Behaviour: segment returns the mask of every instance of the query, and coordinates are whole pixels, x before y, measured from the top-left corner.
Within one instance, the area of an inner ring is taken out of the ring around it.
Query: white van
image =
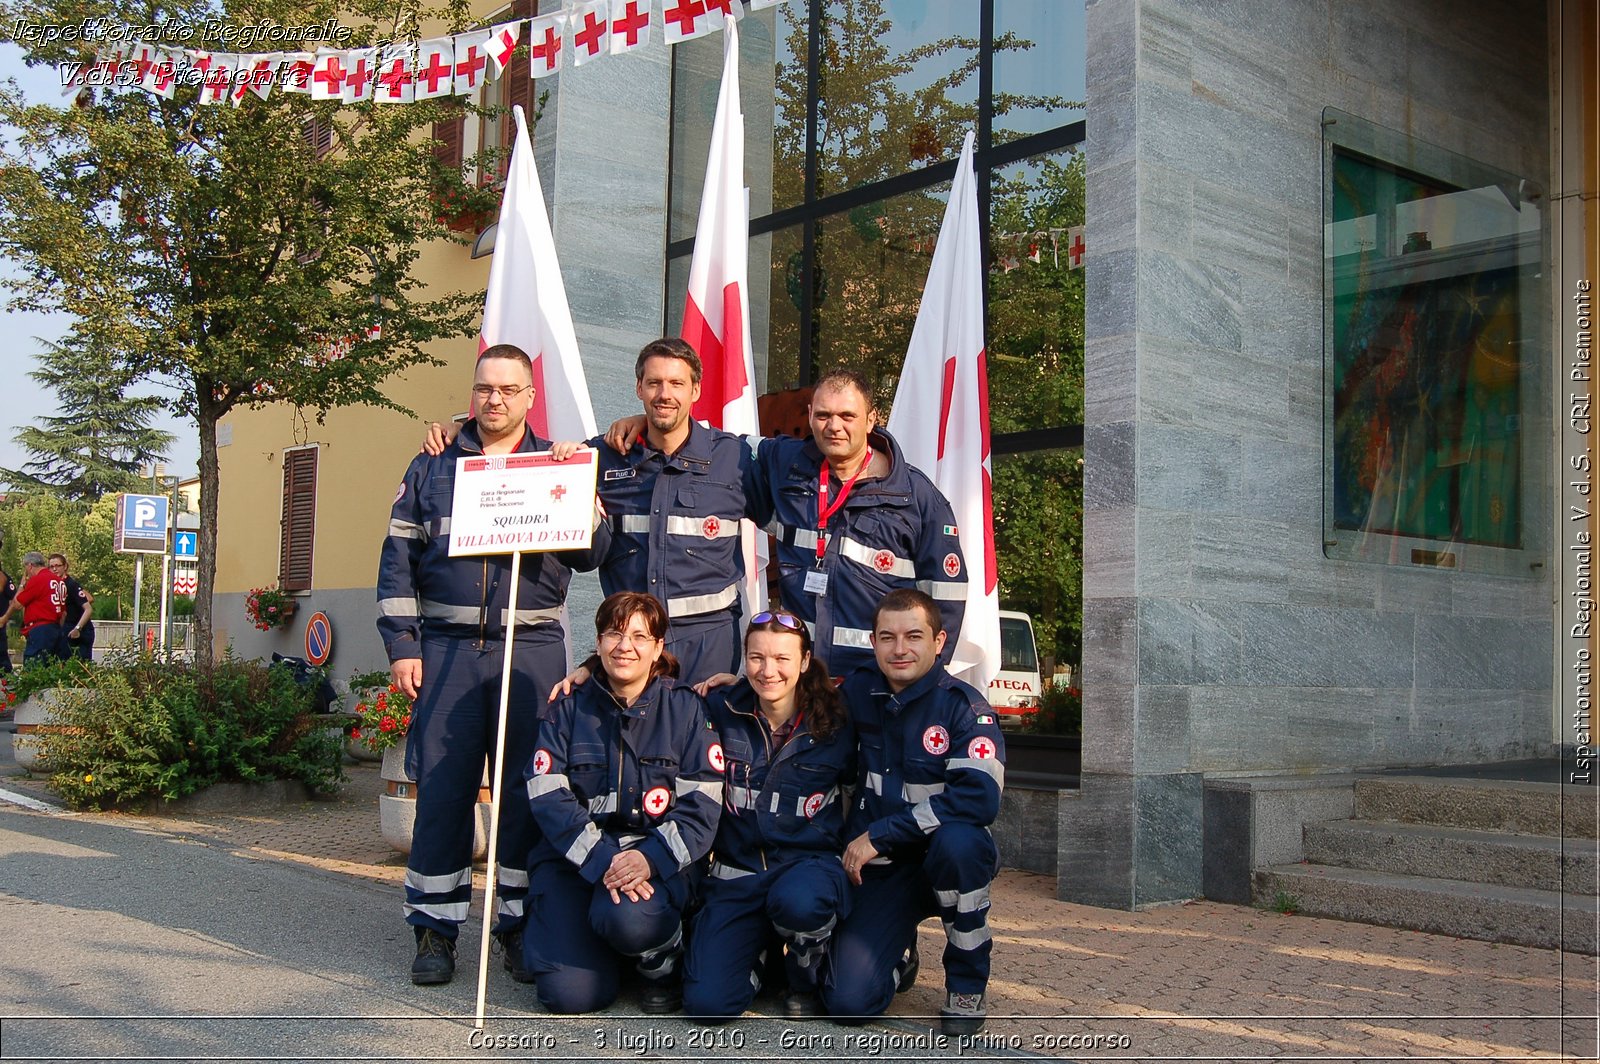
[[[997,711],[1000,723],[1005,727],[1021,726],[1038,708],[1042,685],[1035,640],[1030,618],[1026,613],[1002,610],[1000,614],[1001,659],[1000,670],[988,687],[988,701]]]

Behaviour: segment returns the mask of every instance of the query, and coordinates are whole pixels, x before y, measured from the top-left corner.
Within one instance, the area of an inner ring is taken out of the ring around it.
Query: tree
[[[267,100],[247,96],[238,107],[199,104],[197,88],[182,85],[170,101],[137,89],[86,90],[71,107],[27,106],[14,89],[0,93],[0,117],[17,131],[0,160],[0,249],[22,264],[26,275],[11,284],[13,306],[74,314],[73,344],[108,355],[131,379],[162,379],[173,384],[172,412],[196,420],[200,447],[200,561],[195,612],[198,657],[210,662],[218,503],[217,424],[233,409],[285,402],[316,413],[355,403],[400,409],[380,390],[385,378],[418,363],[434,363],[422,346],[436,339],[469,335],[475,323],[476,297],[419,293],[410,269],[425,242],[446,236],[435,202],[443,195],[473,196],[458,171],[436,159],[429,133],[432,123],[458,116],[463,105],[452,100],[393,105],[320,103],[275,87]],[[349,31],[340,48],[416,38],[421,13],[412,0],[388,7],[376,0],[258,0],[220,9],[204,0],[113,0],[106,13],[112,25],[195,27],[215,18],[222,27],[307,27],[333,19]],[[80,0],[0,1],[0,20],[70,25],[83,18]],[[55,40],[37,45],[27,58],[34,64],[91,61],[90,45]],[[447,12],[451,31],[465,27],[464,3]]]
[[[140,484],[138,466],[161,456],[173,437],[149,424],[165,404],[159,397],[126,395],[132,382],[127,370],[107,373],[109,358],[70,339],[64,343],[45,342],[49,350],[31,377],[55,392],[57,414],[41,416],[37,425],[23,427],[15,438],[33,457],[19,470],[0,470],[13,487],[46,491],[85,506],[110,493],[136,490]]]

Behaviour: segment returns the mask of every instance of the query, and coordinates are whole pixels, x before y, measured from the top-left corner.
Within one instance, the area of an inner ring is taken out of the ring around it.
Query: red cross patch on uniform
[[[720,520],[715,516],[708,516],[703,523],[703,533],[706,539],[715,539],[718,535],[720,531]]]
[[[948,733],[942,726],[934,725],[925,730],[922,737],[922,744],[929,753],[936,755],[941,755],[948,751],[950,743]]]
[[[873,556],[873,568],[880,573],[888,573],[894,568],[895,557],[891,551],[885,550],[880,550]]]
[[[670,793],[666,787],[658,786],[648,791],[643,798],[642,807],[645,812],[652,816],[660,816],[667,811],[670,801]]]
[[[722,746],[718,743],[713,743],[708,750],[708,762],[711,768],[720,774],[725,771],[725,760]]]
[[[819,792],[812,795],[807,798],[804,803],[803,808],[804,815],[808,820],[812,818],[819,812],[823,805],[825,797],[823,793]]]
[[[537,750],[532,760],[533,771],[535,775],[543,775],[549,772],[552,766],[552,755],[546,750],[541,748]]]
[[[393,501],[392,505],[397,504],[401,501],[405,494],[406,490],[406,485],[404,481],[402,481],[399,486]]]
[[[942,565],[944,572],[952,579],[960,575],[962,568],[961,560],[956,553],[952,552],[947,554],[943,560]]]
[[[997,753],[995,743],[987,737],[979,736],[970,741],[967,752],[969,758],[982,760],[995,758]]]

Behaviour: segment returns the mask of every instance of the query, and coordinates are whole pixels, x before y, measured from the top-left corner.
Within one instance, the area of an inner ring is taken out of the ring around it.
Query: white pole
[[[141,615],[140,611],[143,563],[143,554],[137,552],[135,566],[135,580],[133,604],[133,619],[134,649],[136,653],[142,651],[142,634],[140,630]]]
[[[164,653],[167,649],[167,627],[171,580],[170,570],[171,562],[171,555],[164,553],[162,559],[162,576],[159,621],[157,640],[158,646]]]
[[[475,1013],[475,1028],[483,1029],[491,933],[494,917],[497,864],[498,832],[508,714],[509,694],[514,646],[514,633],[518,586],[520,578],[520,552],[513,551],[504,644],[498,723],[491,784],[491,810],[486,863],[486,886],[483,907],[483,930],[480,943],[479,967]]]

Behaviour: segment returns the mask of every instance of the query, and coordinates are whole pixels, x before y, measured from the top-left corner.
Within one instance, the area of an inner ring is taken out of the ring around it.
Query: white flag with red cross
[[[610,0],[610,50],[613,55],[622,54],[644,46],[649,43],[652,0]]]
[[[591,0],[578,6],[573,13],[571,28],[574,66],[579,66],[609,53],[610,0]]]
[[[750,326],[748,270],[748,221],[744,175],[744,126],[738,83],[738,34],[735,22],[726,25],[724,65],[698,219],[681,334],[702,360],[701,394],[693,409],[693,416],[711,426],[742,435],[759,434]],[[745,617],[765,608],[765,535],[758,536],[752,522],[741,522],[741,536],[746,566]]]
[[[283,57],[279,52],[242,56],[240,70],[244,76],[237,79],[232,94],[234,105],[239,106],[247,95],[253,93],[262,99],[268,99],[279,70],[283,62]]]
[[[450,37],[423,40],[418,43],[414,87],[414,100],[431,99],[453,94],[454,88],[455,52],[454,39]]]
[[[494,26],[490,29],[486,49],[487,54],[493,65],[494,78],[498,78],[503,75],[512,58],[515,49],[519,41],[522,22],[519,20]]]
[[[1085,251],[1084,236],[1084,227],[1080,225],[1068,228],[1066,235],[1066,247],[1069,269],[1082,268]]]
[[[983,333],[983,260],[973,156],[974,134],[967,133],[891,411],[889,429],[909,461],[932,479],[951,503],[967,568],[966,607],[961,630],[952,651],[950,671],[984,692],[998,670],[1000,658],[998,586],[993,531],[989,416],[985,344]]]
[[[471,95],[486,81],[490,62],[487,51],[491,29],[455,34],[454,67],[454,91],[456,95]]]
[[[414,101],[415,83],[415,65],[412,46],[404,44],[391,44],[384,49],[379,62],[377,83],[374,90],[375,98],[379,103],[410,103]]]
[[[345,103],[367,102],[373,99],[376,82],[379,49],[375,47],[349,50],[346,60],[346,75],[341,94],[341,100]]]
[[[708,12],[718,15],[724,22],[731,21],[737,21],[743,17],[744,11],[742,0],[702,0]]]
[[[662,18],[665,42],[670,45],[702,36],[723,26],[724,16],[722,9],[708,7],[705,0],[662,0]]]
[[[529,40],[531,76],[536,79],[558,72],[561,65],[562,29],[567,17],[562,13],[558,13],[531,19]]]
[[[309,94],[311,90],[311,79],[315,66],[315,55],[310,52],[294,52],[283,55],[282,89],[285,93]]]
[[[345,62],[346,53],[342,50],[318,49],[315,65],[311,77],[311,95],[313,100],[341,100],[346,74]]]
[[[207,61],[199,91],[199,102],[207,105],[229,103],[234,85],[233,76],[240,59],[237,55],[219,53],[208,56]],[[200,63],[193,64],[198,68]]]
[[[141,87],[165,99],[173,99],[176,89],[177,70],[184,64],[184,58],[179,52],[165,49],[154,49],[153,58],[141,79]]]
[[[552,441],[588,439],[596,434],[594,417],[549,222],[521,107],[513,108],[517,129],[502,199],[480,333],[479,352],[499,343],[512,343],[526,352],[532,361],[534,398],[526,420],[535,433]]]

